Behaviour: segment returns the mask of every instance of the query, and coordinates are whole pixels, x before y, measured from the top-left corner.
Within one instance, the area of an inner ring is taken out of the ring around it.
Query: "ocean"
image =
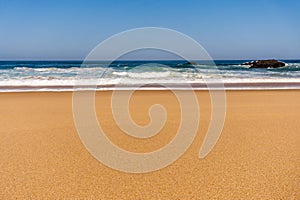
[[[216,60],[214,63],[202,61],[194,65],[186,64],[186,61],[116,61],[107,66],[107,63],[98,61],[83,63],[83,61],[0,61],[0,92],[45,91],[71,91],[80,89],[115,90],[117,84],[119,88],[125,89],[135,85],[144,85],[141,89],[151,89],[162,90],[166,88],[159,85],[166,84],[172,86],[176,89],[186,89],[183,83],[189,83],[194,89],[203,90],[207,89],[206,84],[208,81],[222,83],[226,89],[235,90],[252,90],[275,89],[300,89],[300,60],[280,60],[285,62],[288,66],[282,68],[254,69],[240,64],[249,60]]]

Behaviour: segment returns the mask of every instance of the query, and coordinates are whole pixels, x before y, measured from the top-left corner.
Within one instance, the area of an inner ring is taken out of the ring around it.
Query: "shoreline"
[[[237,91],[258,90],[300,90],[300,82],[258,82],[252,83],[248,82],[240,83],[219,83],[209,82],[209,86],[204,83],[168,83],[146,84],[120,84],[94,85],[38,85],[7,86],[0,85],[0,93],[11,92],[58,92],[89,91],[93,90],[98,91],[128,90],[163,90],[193,90],[197,91],[218,90],[222,90],[229,91],[233,90]]]

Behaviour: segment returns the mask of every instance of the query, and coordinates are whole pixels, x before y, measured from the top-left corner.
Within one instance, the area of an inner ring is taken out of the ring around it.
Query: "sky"
[[[211,0],[125,0],[50,0],[46,1],[36,0],[0,0],[0,60],[80,60],[85,58],[92,49],[102,41],[115,34],[130,29],[142,27],[160,27],[172,29],[183,33],[193,38],[203,46],[213,59],[265,59],[269,58],[284,59],[300,59],[300,0],[254,0],[248,1],[226,0]],[[152,52],[151,56],[156,57]]]

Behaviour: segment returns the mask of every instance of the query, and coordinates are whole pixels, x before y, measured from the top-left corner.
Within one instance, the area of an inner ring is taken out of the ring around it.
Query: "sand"
[[[210,100],[207,91],[197,92],[201,113],[200,126],[194,142],[183,156],[171,165],[158,171],[144,174],[133,174],[116,171],[102,164],[91,156],[81,142],[75,128],[72,116],[72,92],[0,93],[0,199],[144,199],[300,199],[300,90],[289,91],[227,91],[227,115],[222,134],[217,144],[211,153],[203,159],[198,159],[198,153],[210,121]],[[132,97],[130,109],[133,119],[140,125],[146,124],[150,121],[146,111],[152,103],[163,103],[168,113],[168,120],[165,126],[158,135],[148,139],[139,139],[123,134],[113,121],[110,106],[110,100],[111,92],[98,92],[96,96],[96,106],[99,122],[111,140],[116,144],[129,151],[138,152],[149,152],[164,146],[171,140],[179,125],[180,111],[176,99],[172,93],[164,91],[139,91]]]

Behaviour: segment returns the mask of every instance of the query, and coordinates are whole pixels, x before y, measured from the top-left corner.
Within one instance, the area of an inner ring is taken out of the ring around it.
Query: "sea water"
[[[238,90],[257,89],[300,89],[300,60],[280,60],[288,64],[284,67],[280,68],[256,69],[240,64],[248,60],[219,60],[212,62],[199,61],[192,65],[181,60],[171,61],[150,61],[115,61],[111,63],[106,61],[82,62],[84,61],[0,61],[0,92],[19,91],[72,91],[78,89],[112,90],[117,88],[116,85],[120,88],[127,89],[134,85],[143,85],[142,89],[149,89],[162,90],[167,88],[159,86],[167,84],[175,89],[185,89],[186,83],[190,84],[194,89],[203,90],[207,89],[207,82],[215,82],[223,84],[226,89]]]

